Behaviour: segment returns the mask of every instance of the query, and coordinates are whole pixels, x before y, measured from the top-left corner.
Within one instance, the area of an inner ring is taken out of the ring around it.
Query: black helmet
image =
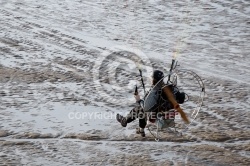
[[[157,81],[161,80],[164,76],[163,72],[159,70],[154,70],[153,75],[153,79]]]

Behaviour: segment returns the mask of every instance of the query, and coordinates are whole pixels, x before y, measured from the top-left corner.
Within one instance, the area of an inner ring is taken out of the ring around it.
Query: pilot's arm
[[[180,114],[182,118],[185,122],[186,123],[190,123],[186,115],[181,108],[175,99],[173,94],[169,86],[165,86],[163,89],[163,90],[166,95],[168,99],[174,107],[174,109],[178,111]]]
[[[137,93],[138,94],[134,94],[134,97],[136,101],[141,107],[142,108],[144,108],[144,100],[141,99],[139,94]]]

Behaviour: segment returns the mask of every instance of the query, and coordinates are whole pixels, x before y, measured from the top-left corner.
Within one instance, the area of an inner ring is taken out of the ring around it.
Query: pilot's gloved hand
[[[134,96],[135,100],[138,102],[140,100],[140,96],[141,95],[137,94],[135,95]]]

